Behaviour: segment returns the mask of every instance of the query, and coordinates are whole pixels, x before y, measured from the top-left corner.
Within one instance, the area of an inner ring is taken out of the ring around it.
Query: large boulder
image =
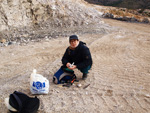
[[[148,18],[145,18],[141,21],[144,23],[149,23],[150,22]]]

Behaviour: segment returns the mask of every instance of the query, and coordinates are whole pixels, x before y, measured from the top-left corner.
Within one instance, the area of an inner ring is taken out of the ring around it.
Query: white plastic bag
[[[46,78],[41,75],[36,73],[36,69],[34,69],[33,72],[30,77],[30,90],[32,94],[48,94],[49,90],[49,82]]]

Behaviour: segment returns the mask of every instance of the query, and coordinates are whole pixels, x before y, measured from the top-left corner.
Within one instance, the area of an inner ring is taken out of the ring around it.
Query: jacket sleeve
[[[76,67],[80,69],[85,68],[90,65],[92,66],[92,59],[90,51],[88,47],[84,47],[82,51],[82,57],[83,61],[75,66],[78,66]]]
[[[62,64],[66,66],[66,65],[68,62],[69,56],[68,52],[68,48],[67,48],[63,56],[61,62],[62,60]]]

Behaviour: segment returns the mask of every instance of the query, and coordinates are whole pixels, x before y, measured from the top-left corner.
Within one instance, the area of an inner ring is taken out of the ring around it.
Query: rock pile
[[[100,21],[101,16],[98,11],[92,8],[87,7],[80,1],[82,0],[0,0],[0,33],[2,34],[3,38],[9,41],[19,40],[23,40],[21,39],[24,38],[24,40],[29,40],[25,38],[30,38],[28,39],[36,38],[42,38],[46,36],[51,37],[61,35],[68,35],[77,31],[77,30],[80,32],[85,29],[86,30],[89,25],[91,29],[91,26],[95,27],[94,25],[99,23],[101,20]],[[84,31],[84,32],[88,32],[89,31]]]
[[[115,8],[117,9],[110,9],[112,8],[108,9],[104,12],[103,17],[108,18],[119,20],[123,21],[134,22],[146,23],[150,23],[150,18],[148,17],[137,14],[137,11],[131,11],[133,12],[126,10],[128,9],[123,8],[122,10],[121,8],[119,9]]]

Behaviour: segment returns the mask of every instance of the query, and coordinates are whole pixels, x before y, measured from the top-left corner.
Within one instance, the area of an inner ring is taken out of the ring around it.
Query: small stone
[[[7,48],[8,44],[9,43],[4,43],[4,47],[5,45]]]
[[[8,42],[8,45],[14,44],[12,42]]]
[[[6,39],[1,39],[0,42],[2,43],[6,43]]]
[[[149,23],[150,22],[148,18],[145,18],[141,21],[144,23]]]
[[[86,95],[88,95],[88,92],[86,92]]]
[[[77,87],[81,88],[79,87],[83,86],[81,84],[77,84]]]
[[[150,98],[150,95],[148,94],[146,94],[145,97]]]

